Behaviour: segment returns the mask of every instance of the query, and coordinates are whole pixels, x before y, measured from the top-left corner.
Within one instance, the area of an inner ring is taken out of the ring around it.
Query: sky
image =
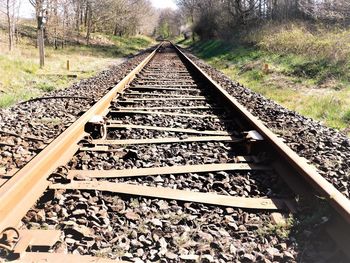
[[[32,18],[34,14],[34,10],[33,6],[29,3],[29,0],[23,0],[21,1],[20,10],[20,17],[25,18]]]
[[[29,0],[23,0],[21,1],[20,16],[24,18],[29,18],[33,17],[34,11],[34,10],[30,3],[29,4]],[[151,0],[152,4],[157,8],[169,8],[176,9],[177,7],[175,3],[175,0]]]
[[[151,0],[152,3],[155,7],[160,8],[169,8],[176,9],[177,7],[175,3],[175,0]]]

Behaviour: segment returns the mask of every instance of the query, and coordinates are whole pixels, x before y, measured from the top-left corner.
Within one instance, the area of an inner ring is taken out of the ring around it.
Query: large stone
[[[163,226],[163,223],[158,219],[152,219],[151,222],[154,226],[161,227]]]
[[[180,255],[179,258],[186,261],[197,261],[199,258],[199,256],[197,255]]]
[[[125,215],[125,216],[127,219],[135,221],[140,219],[140,216],[137,214],[133,212],[127,212]]]

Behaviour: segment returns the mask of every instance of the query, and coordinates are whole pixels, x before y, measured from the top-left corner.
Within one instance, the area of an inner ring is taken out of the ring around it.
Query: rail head
[[[183,52],[175,45],[171,43],[182,58],[201,75],[221,94],[234,110],[241,114],[249,124],[263,136],[265,140],[267,140],[277,153],[290,165],[295,169],[300,176],[305,180],[323,197],[327,199],[329,203],[344,219],[350,225],[350,200],[340,192],[330,183],[318,173],[316,169],[309,164],[288,146],[260,121],[254,116],[241,104],[205,72]]]

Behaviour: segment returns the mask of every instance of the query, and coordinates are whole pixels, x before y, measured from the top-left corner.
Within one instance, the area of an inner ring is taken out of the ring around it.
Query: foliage
[[[160,36],[164,39],[165,39],[169,38],[171,34],[170,32],[169,23],[166,21],[162,22],[159,26],[158,32],[159,36]]]
[[[320,26],[311,28],[307,24],[299,22],[287,22],[289,23],[277,24],[268,24],[258,28],[258,29],[248,33],[244,38],[245,41],[256,43],[263,49],[272,52],[284,54],[290,53],[298,55],[305,55],[312,59],[323,60],[323,64],[326,64],[330,62],[337,64],[347,63],[350,58],[350,30],[338,28],[333,28],[331,29]]]
[[[302,19],[305,21],[321,21],[329,23],[338,23],[344,25],[350,25],[350,2],[347,0],[320,0],[316,1],[304,0],[226,0],[219,1],[211,0],[177,0],[180,9],[185,16],[191,21],[193,30],[202,40],[215,38],[226,39],[233,39],[238,35],[242,36],[245,30],[273,21],[280,23],[283,21],[290,21],[296,19]],[[312,35],[304,35],[301,40],[304,42]],[[296,47],[297,38],[292,41],[291,46]],[[327,43],[318,43],[322,46],[327,46]]]
[[[258,229],[258,234],[262,237],[267,237],[276,236],[283,240],[288,238],[291,232],[294,225],[294,220],[292,216],[290,216],[286,221],[285,223],[273,224],[269,223],[269,224],[260,229]]]
[[[342,120],[350,126],[350,110],[347,110],[343,115],[342,119],[344,119]]]
[[[160,11],[159,15],[158,24],[156,28],[156,36],[165,39],[170,39],[179,35],[182,21],[178,11],[176,11],[169,9],[164,9]]]

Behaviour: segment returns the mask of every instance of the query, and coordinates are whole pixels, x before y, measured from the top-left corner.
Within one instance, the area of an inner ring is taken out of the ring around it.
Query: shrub
[[[313,59],[326,60],[333,63],[346,63],[350,58],[350,30],[335,28],[331,29],[327,29],[322,26],[310,26],[304,23],[295,22],[293,23],[289,22],[288,24],[284,24],[278,25],[274,23],[270,23],[256,29],[249,31],[243,39],[245,42],[253,42],[265,50],[283,54],[290,53],[298,55],[306,56]]]
[[[55,86],[49,83],[43,82],[39,83],[38,83],[36,87],[41,90],[45,92],[49,92],[55,90]]]
[[[350,125],[350,110],[348,110],[348,111],[344,113],[343,118],[342,118],[344,122]]]

